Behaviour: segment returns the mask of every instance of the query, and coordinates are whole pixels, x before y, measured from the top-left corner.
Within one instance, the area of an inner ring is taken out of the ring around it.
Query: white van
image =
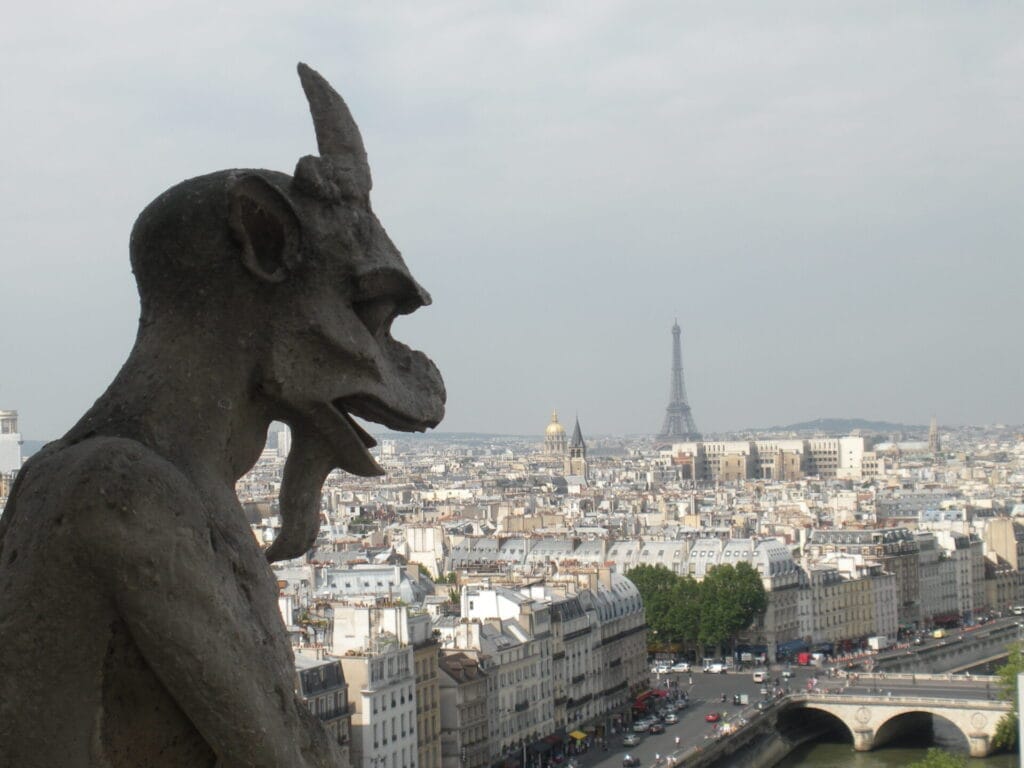
[[[753,683],[764,683],[767,679],[767,671],[763,670],[755,670],[753,673]]]

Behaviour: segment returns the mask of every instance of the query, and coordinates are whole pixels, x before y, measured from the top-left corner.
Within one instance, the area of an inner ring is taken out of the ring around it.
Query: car
[[[705,721],[711,723],[717,723],[721,718],[720,712],[715,711],[711,711],[705,715]]]
[[[623,757],[622,764],[623,768],[637,768],[641,763],[640,758],[627,754]]]
[[[645,733],[650,726],[650,722],[646,718],[636,721],[633,726],[633,733]]]
[[[671,666],[666,663],[660,663],[655,665],[651,669],[651,673],[657,675],[664,674],[668,674],[671,670]]]
[[[675,703],[675,710],[680,711],[686,709],[688,706],[688,701],[685,699],[678,699]]]
[[[640,742],[640,738],[638,734],[634,733],[626,733],[623,738],[622,742],[624,746],[637,746]]]
[[[679,716],[674,712],[670,712],[665,715],[664,720],[665,724],[675,724],[679,722]]]
[[[652,735],[664,733],[665,732],[665,728],[663,724],[659,722],[655,722],[650,725],[648,731]]]
[[[686,673],[690,672],[690,666],[688,662],[682,661],[684,662],[678,662],[672,665],[671,670],[672,672],[681,673]]]
[[[781,676],[784,679],[790,679],[793,677],[793,673],[791,670],[787,669],[782,671]]]
[[[720,663],[713,663],[704,667],[703,670],[705,673],[714,674],[724,674],[728,671],[725,665]]]

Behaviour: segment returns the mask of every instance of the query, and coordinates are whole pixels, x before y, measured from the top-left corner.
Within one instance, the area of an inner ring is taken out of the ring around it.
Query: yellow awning
[[[569,736],[577,740],[581,740],[586,738],[586,733],[576,730],[577,731],[569,732]]]

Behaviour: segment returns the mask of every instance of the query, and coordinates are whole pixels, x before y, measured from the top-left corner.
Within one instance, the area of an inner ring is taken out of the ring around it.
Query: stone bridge
[[[798,693],[787,696],[778,712],[777,722],[780,727],[806,728],[811,722],[806,719],[814,712],[821,712],[838,720],[851,732],[855,751],[867,751],[883,745],[901,732],[911,729],[930,727],[932,717],[940,717],[952,723],[965,737],[971,757],[984,757],[990,754],[997,723],[1011,708],[1009,703],[978,698],[910,696],[902,692],[897,695],[886,695],[851,693],[832,694],[820,693]],[[817,723],[820,727],[825,722],[819,718]]]

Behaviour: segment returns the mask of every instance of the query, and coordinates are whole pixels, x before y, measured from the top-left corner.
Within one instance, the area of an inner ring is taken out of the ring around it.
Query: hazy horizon
[[[1024,6],[960,2],[891,4],[602,2],[569,4],[445,2],[347,6],[313,1],[285,11],[261,0],[215,7],[190,1],[139,6],[20,6],[10,10],[0,33],[5,118],[0,130],[6,156],[0,194],[3,205],[0,408],[19,410],[22,435],[39,440],[61,436],[102,393],[131,348],[139,309],[126,248],[133,219],[150,200],[182,179],[233,166],[288,171],[317,145],[294,65],[301,59],[320,71],[347,100],[363,134],[374,174],[374,210],[435,304],[395,323],[394,336],[430,354],[445,376],[450,401],[441,432],[539,434],[555,408],[569,424],[578,413],[586,435],[657,433],[669,398],[672,321],[681,323],[686,387],[698,430],[715,433],[843,416],[916,424],[1024,424],[1020,290],[1024,282],[1024,106],[1018,92],[1024,75]]]

